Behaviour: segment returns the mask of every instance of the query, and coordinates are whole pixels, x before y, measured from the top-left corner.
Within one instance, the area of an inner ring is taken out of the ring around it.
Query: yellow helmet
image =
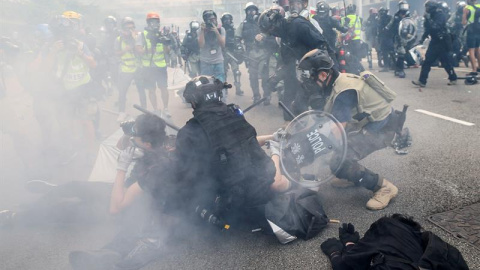
[[[83,16],[79,13],[72,11],[65,11],[61,14],[66,18],[71,19],[79,19],[79,21],[82,17]]]

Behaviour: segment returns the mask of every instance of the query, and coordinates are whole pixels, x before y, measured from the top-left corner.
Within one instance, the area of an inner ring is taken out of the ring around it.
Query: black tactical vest
[[[271,197],[270,185],[274,182],[275,170],[273,162],[260,147],[256,138],[256,130],[245,119],[242,112],[238,109],[233,104],[229,105],[222,104],[220,107],[216,105],[195,110],[193,120],[197,121],[208,136],[213,156],[213,163],[211,167],[211,173],[219,184],[222,207],[229,209],[254,207],[267,203]]]
[[[242,34],[242,38],[246,47],[246,50],[249,51],[253,48],[255,40],[255,36],[260,33],[260,31],[259,27],[255,22],[251,22],[246,20],[245,19],[243,23]]]
[[[234,51],[236,47],[235,44],[235,28],[231,27],[224,27],[224,28],[226,31],[226,39],[225,37],[226,42],[225,46],[227,50],[232,51]]]

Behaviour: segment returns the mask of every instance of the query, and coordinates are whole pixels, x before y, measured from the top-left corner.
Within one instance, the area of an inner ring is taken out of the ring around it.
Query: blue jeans
[[[223,82],[225,81],[225,77],[224,62],[219,63],[215,64],[211,64],[200,61],[200,74],[203,75],[208,75],[213,76]],[[225,89],[222,90],[223,95],[222,100],[225,104],[227,101],[228,91]]]

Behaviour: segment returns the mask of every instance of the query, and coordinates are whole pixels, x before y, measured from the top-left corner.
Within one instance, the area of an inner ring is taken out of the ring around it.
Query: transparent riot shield
[[[417,31],[415,23],[412,19],[407,17],[407,18],[402,19],[399,24],[398,34],[401,39],[406,42],[411,42],[415,37],[416,39]]]
[[[347,140],[345,131],[342,125],[330,114],[320,111],[315,111],[311,110],[303,113],[293,119],[285,130],[286,134],[280,142],[281,154],[281,165],[283,172],[289,180],[296,182],[307,188],[316,187],[332,178],[340,168],[345,158],[347,149]]]

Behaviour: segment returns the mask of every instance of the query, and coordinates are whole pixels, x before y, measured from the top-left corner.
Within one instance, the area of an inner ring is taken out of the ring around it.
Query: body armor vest
[[[364,123],[381,121],[387,118],[392,111],[391,104],[385,98],[372,88],[360,77],[354,74],[340,73],[336,81],[334,82],[332,92],[325,106],[325,111],[331,113],[333,108],[334,103],[339,94],[348,90],[355,90],[357,93],[357,107],[352,109],[352,116],[365,115],[368,121],[364,121]]]
[[[249,51],[254,48],[253,47],[255,42],[255,36],[260,33],[260,30],[258,26],[255,22],[250,22],[246,20],[243,22],[242,33],[242,37],[244,41],[245,47],[246,45],[246,50]]]
[[[228,105],[222,104],[222,109],[217,106],[212,107],[200,108],[194,111],[194,116],[193,120],[197,121],[205,132],[209,140],[213,156],[213,164],[211,168],[211,172],[220,187],[219,193],[222,198],[222,205],[228,209],[242,207],[252,207],[264,204],[269,200],[271,196],[270,186],[273,182],[275,174],[275,168],[273,162],[260,147],[256,138],[256,131],[245,119],[240,110],[235,108],[235,105]]]
[[[225,40],[226,41],[225,48],[229,51],[233,51],[236,49],[235,42],[235,28],[231,27],[224,27],[226,31],[226,35]]]

